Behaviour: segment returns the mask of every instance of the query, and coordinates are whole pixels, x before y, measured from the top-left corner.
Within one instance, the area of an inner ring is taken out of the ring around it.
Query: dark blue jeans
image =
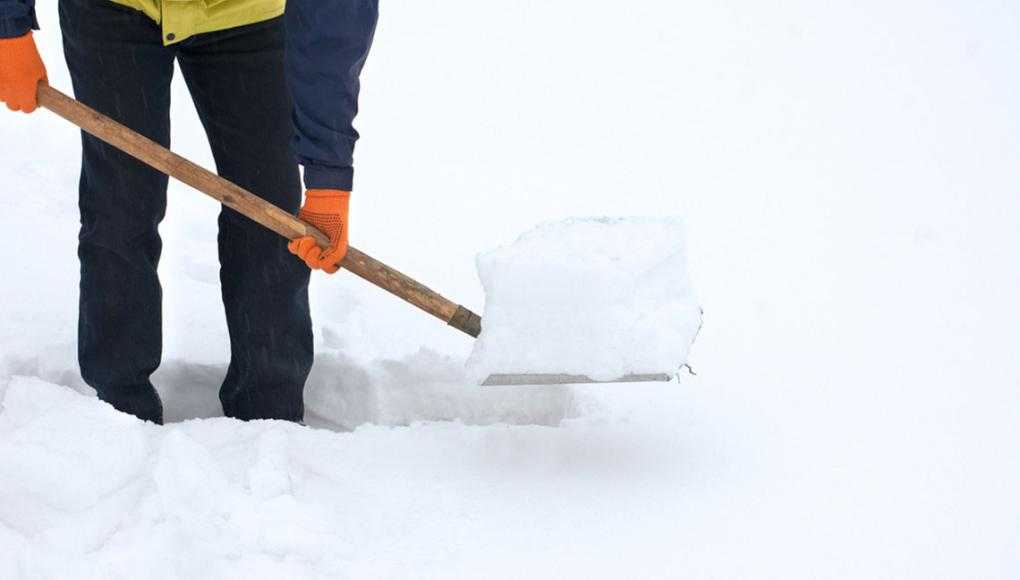
[[[289,147],[292,135],[291,104],[284,79],[282,19],[194,37],[178,45],[163,47],[160,28],[141,13],[103,0],[59,0],[65,54],[77,99],[167,147],[170,140],[170,88],[175,62],[179,64],[208,137],[219,174],[288,211],[297,213],[301,198],[298,166]],[[149,378],[160,364],[162,346],[161,285],[156,271],[162,249],[158,226],[166,210],[168,177],[92,137],[83,134],[83,158],[80,185],[81,226],[79,252],[81,267],[79,337],[79,361],[83,379],[114,407],[147,420],[162,422],[162,404]],[[231,343],[231,360],[220,394],[225,415],[241,419],[267,418],[300,421],[303,417],[303,388],[314,357],[308,299],[309,269],[287,251],[285,240],[232,210],[223,207],[219,217],[219,252],[222,292]]]

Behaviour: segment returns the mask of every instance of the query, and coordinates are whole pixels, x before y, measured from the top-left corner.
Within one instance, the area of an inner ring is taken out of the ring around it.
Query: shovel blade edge
[[[483,382],[481,386],[516,386],[594,384],[630,383],[653,382],[669,382],[673,380],[674,375],[663,373],[631,374],[612,380],[596,380],[584,375],[549,373],[528,373],[526,374],[492,374]]]

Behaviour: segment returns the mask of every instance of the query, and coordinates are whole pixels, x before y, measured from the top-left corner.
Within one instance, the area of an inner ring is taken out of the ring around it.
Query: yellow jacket
[[[227,29],[259,22],[280,16],[284,13],[286,0],[112,0],[113,2],[142,11],[162,27],[164,45],[177,43],[197,34]]]

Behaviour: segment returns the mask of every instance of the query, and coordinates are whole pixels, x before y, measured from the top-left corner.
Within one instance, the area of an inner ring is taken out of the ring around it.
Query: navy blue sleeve
[[[35,11],[35,0],[0,0],[0,38],[13,38],[22,36],[31,30],[38,28]]]
[[[286,67],[289,87],[294,101],[293,118],[296,131],[293,146],[297,159],[305,168],[305,186],[309,189],[337,189],[351,191],[353,183],[353,150],[359,135],[353,127],[353,121],[357,113],[361,71],[369,53],[378,20],[378,0],[288,0],[285,13],[286,35]]]

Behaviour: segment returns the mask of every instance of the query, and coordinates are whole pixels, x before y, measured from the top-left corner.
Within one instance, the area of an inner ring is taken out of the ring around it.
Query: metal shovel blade
[[[534,374],[492,374],[483,382],[481,386],[516,386],[549,385],[596,384],[652,382],[669,382],[673,380],[674,375],[662,373],[646,374],[632,374],[613,380],[595,380],[583,375],[559,374]]]

